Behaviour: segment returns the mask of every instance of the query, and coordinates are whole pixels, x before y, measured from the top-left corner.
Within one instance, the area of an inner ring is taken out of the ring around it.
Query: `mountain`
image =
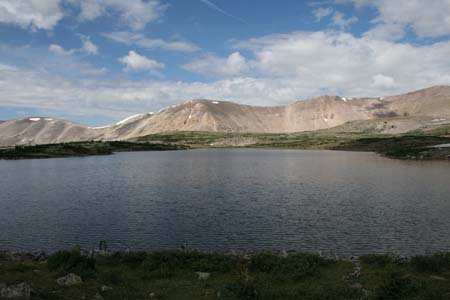
[[[308,131],[331,128],[345,124],[351,129],[360,128],[374,128],[384,132],[395,133],[405,132],[437,124],[450,123],[450,86],[436,86],[410,93],[394,96],[370,98],[356,98],[333,96],[324,96],[295,102],[286,106],[266,107],[243,105],[227,101],[193,100],[169,107],[157,113],[149,113],[132,116],[112,125],[103,127],[90,127],[58,119],[36,117],[0,122],[0,146],[24,144],[58,143],[71,141],[100,140],[123,140],[161,132],[180,131],[248,132],[257,133],[282,133]]]

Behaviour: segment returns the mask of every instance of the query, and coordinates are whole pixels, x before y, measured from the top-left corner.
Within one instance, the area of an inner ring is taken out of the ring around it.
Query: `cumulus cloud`
[[[334,9],[330,7],[320,7],[318,8],[313,10],[312,12],[315,17],[317,23],[323,19],[328,16],[329,16],[333,13]]]
[[[149,38],[139,33],[130,32],[124,31],[119,31],[115,32],[105,33],[103,35],[108,38],[116,42],[122,43],[128,45],[135,45],[149,50],[156,49],[161,49],[173,51],[186,52],[195,52],[199,50],[199,47],[192,43],[187,41],[179,40],[168,41],[161,39],[157,39]]]
[[[91,41],[89,36],[81,36],[82,44],[82,48],[81,46],[80,51],[85,53],[94,55],[98,53],[98,46],[96,45]]]
[[[146,57],[139,54],[134,51],[129,51],[127,55],[123,57],[119,58],[119,63],[120,62],[126,66],[126,70],[133,71],[148,71],[162,69],[166,66],[165,65],[152,59]]]
[[[2,0],[0,3],[0,23],[4,23],[11,24],[25,28],[31,27],[33,29],[39,29],[50,30],[65,16],[60,6],[59,0]]]
[[[24,70],[16,71],[0,69],[0,104],[4,106],[27,107],[38,107],[42,110],[64,111],[69,115],[76,116],[80,114],[110,117],[120,119],[134,113],[141,113],[147,111],[156,111],[162,108],[188,100],[197,98],[220,99],[250,104],[269,105],[288,103],[302,95],[306,96],[320,91],[299,85],[297,82],[277,81],[247,77],[240,77],[215,81],[210,83],[196,82],[191,83],[175,81],[147,80],[133,80],[95,79],[76,81],[72,81],[59,77],[35,71]],[[27,85],[27,89],[22,88]]]
[[[246,72],[249,67],[247,62],[245,58],[238,52],[234,52],[227,57],[223,58],[212,55],[208,55],[204,57],[196,59],[189,63],[182,66],[185,69],[191,72],[203,75],[209,77],[221,77],[234,76],[239,75]]]
[[[82,44],[81,48],[75,49],[71,49],[67,50],[62,47],[61,45],[55,44],[51,44],[47,49],[55,54],[63,56],[68,56],[72,55],[76,53],[84,53],[92,55],[94,55],[98,53],[98,46],[97,46],[91,41],[89,36],[80,35],[80,38],[82,42]]]
[[[342,13],[338,11],[336,11],[333,15],[332,20],[334,25],[335,25],[343,29],[347,29],[349,27],[354,23],[358,21],[358,18],[354,16],[347,18],[344,17],[346,16]]]
[[[392,77],[386,76],[382,74],[378,74],[373,76],[372,75],[373,85],[374,86],[378,88],[384,88],[389,89],[394,87],[395,85],[395,81]]]
[[[63,56],[66,56],[71,55],[75,53],[76,49],[66,50],[61,46],[57,44],[53,44],[49,45],[48,49],[55,54]]]
[[[300,85],[318,88],[325,88],[361,96],[383,94],[386,90],[400,92],[436,84],[444,84],[450,73],[450,62],[447,57],[450,50],[450,41],[442,42],[429,45],[417,45],[405,43],[397,43],[363,37],[357,37],[349,33],[328,31],[330,32],[296,32],[288,34],[271,35],[239,42],[234,46],[238,49],[244,49],[251,52],[252,59],[247,59],[247,64],[250,68],[249,72],[260,77],[277,79],[282,78],[296,80]],[[385,77],[376,76],[380,74]]]
[[[435,0],[431,1],[415,0],[378,0],[374,1],[370,0],[340,0],[340,2],[352,2],[358,7],[371,6],[375,7],[379,12],[379,16],[374,21],[384,24],[398,24],[412,28],[419,37],[436,37],[450,35],[450,0]]]
[[[363,34],[367,38],[377,40],[396,41],[401,39],[405,34],[405,27],[399,24],[379,24],[374,27],[368,31]]]
[[[159,0],[126,0],[128,1],[120,0],[70,0],[71,3],[80,6],[80,11],[79,18],[83,21],[91,21],[105,14],[110,10],[119,14],[121,20],[133,30],[139,30],[144,28],[149,23],[158,20],[162,14],[169,6],[161,3]]]

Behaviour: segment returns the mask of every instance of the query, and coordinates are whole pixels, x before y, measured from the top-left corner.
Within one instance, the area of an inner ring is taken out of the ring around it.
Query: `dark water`
[[[410,162],[386,159],[370,153],[268,150],[194,150],[196,151],[123,153],[110,156],[40,160],[0,161],[0,248],[49,251],[79,245],[90,248],[105,239],[111,248],[149,249],[176,248],[185,243],[198,249],[290,249],[349,255],[368,253],[389,252],[410,255],[450,249],[450,162]]]

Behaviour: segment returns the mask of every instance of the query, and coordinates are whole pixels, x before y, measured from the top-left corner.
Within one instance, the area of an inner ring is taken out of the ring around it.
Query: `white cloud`
[[[134,51],[129,51],[127,55],[123,57],[119,58],[119,63],[120,62],[126,66],[126,70],[135,71],[148,71],[160,69],[162,69],[166,66],[164,64],[151,59],[144,56],[140,55]]]
[[[334,25],[335,25],[343,29],[347,29],[349,27],[354,23],[358,21],[358,18],[354,16],[347,18],[344,17],[346,16],[342,13],[338,11],[336,11],[333,15],[332,20]]]
[[[331,15],[333,13],[334,9],[330,7],[320,7],[318,8],[313,10],[312,12],[315,17],[316,21],[317,22],[321,21],[324,18]]]
[[[39,54],[27,55],[36,52],[31,48],[23,49],[22,57],[30,57],[32,71],[12,66],[9,59],[0,52],[0,80],[0,106],[19,106],[66,111],[72,114],[93,114],[118,118],[125,117],[130,114],[156,110],[176,103],[194,98],[205,98],[234,101],[254,105],[279,105],[323,94],[336,94],[348,96],[378,96],[401,93],[439,84],[448,84],[450,80],[450,41],[437,42],[426,45],[393,42],[367,33],[361,37],[343,32],[327,31],[323,32],[296,32],[265,36],[236,43],[230,55],[221,57],[211,55],[196,59],[183,67],[189,70],[207,76],[216,76],[215,80],[204,82],[190,82],[136,79],[116,79],[109,77],[62,77],[68,73],[101,74],[104,70],[87,65],[81,70],[77,55],[47,58],[49,62],[44,65],[37,64]],[[127,70],[153,72],[165,68],[163,64],[130,50],[127,56],[120,59]],[[55,68],[47,68],[58,61],[62,61]],[[5,48],[4,53],[20,52]],[[62,69],[61,74],[53,70]]]
[[[364,36],[367,38],[377,40],[396,41],[401,39],[405,34],[405,30],[403,25],[397,24],[379,24],[375,26],[375,27],[364,33]]]
[[[74,54],[78,52],[79,53],[84,53],[92,55],[94,55],[98,53],[98,47],[91,41],[89,36],[80,35],[80,38],[82,42],[82,44],[81,48],[75,49],[66,50],[60,45],[56,44],[52,44],[48,47],[49,51],[50,51],[58,55],[65,56],[73,55]]]
[[[289,79],[294,80],[304,87],[321,88],[338,91],[359,96],[385,94],[385,88],[389,85],[390,91],[401,92],[437,84],[445,84],[450,75],[450,62],[447,57],[450,52],[450,41],[442,42],[429,45],[416,45],[405,43],[396,43],[364,37],[356,37],[349,33],[337,32],[295,32],[288,34],[271,35],[240,42],[234,46],[238,49],[245,49],[251,52],[253,59],[247,60],[247,64],[250,68],[249,73],[259,77],[277,79]],[[396,80],[391,81],[383,77],[373,77],[380,74]]]
[[[174,51],[185,52],[194,52],[199,50],[199,47],[194,44],[193,43],[181,40],[168,41],[161,39],[154,39],[146,37],[140,33],[136,33],[124,31],[119,31],[117,32],[113,32],[102,34],[106,37],[116,42],[122,43],[128,45],[136,45],[143,48],[151,50],[154,49],[161,49]]]
[[[245,58],[238,52],[234,52],[226,58],[222,58],[212,55],[208,55],[204,57],[195,60],[189,63],[182,66],[185,69],[191,72],[203,75],[210,77],[221,77],[234,76],[239,75],[246,72],[249,67]]]
[[[372,76],[373,84],[374,87],[379,88],[384,88],[389,89],[395,87],[395,80],[392,78],[391,77],[380,74],[379,74]]]
[[[70,2],[80,7],[80,13],[79,18],[84,21],[91,21],[105,14],[109,11],[112,11],[118,13],[122,21],[134,30],[141,30],[149,23],[158,20],[162,14],[168,7],[168,5],[161,4],[160,0],[79,0],[70,0]]]
[[[94,55],[98,53],[98,46],[96,45],[91,41],[89,36],[81,36],[82,44],[82,48],[80,48],[80,51],[85,53]]]
[[[76,49],[66,50],[61,46],[57,44],[53,44],[49,45],[48,49],[55,54],[63,56],[66,56],[71,55],[75,53]]]
[[[345,2],[353,2],[357,7],[370,6],[374,7],[379,11],[379,16],[375,21],[386,24],[399,24],[411,27],[419,37],[436,37],[450,35],[450,0],[434,0],[430,1],[416,0],[345,0]]]
[[[38,29],[51,30],[64,16],[59,4],[59,0],[0,0],[0,23],[4,23],[11,24],[25,28],[31,27],[33,29]]]

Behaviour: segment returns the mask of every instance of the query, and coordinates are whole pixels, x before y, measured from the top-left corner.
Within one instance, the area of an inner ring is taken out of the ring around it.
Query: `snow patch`
[[[41,118],[37,118],[33,117],[34,118],[29,118],[29,121],[36,122],[41,120]]]
[[[347,98],[345,97],[341,97],[341,98],[345,103],[347,100]]]
[[[46,121],[53,121],[55,119],[51,118],[45,118]]]
[[[219,104],[219,102],[217,101],[212,101],[213,104]]]
[[[143,116],[143,114],[135,114],[137,115],[133,115],[122,120],[116,123],[116,125],[120,125],[125,123],[128,122],[128,121],[138,117]]]
[[[111,127],[111,125],[105,125],[107,126],[93,127],[89,127],[89,129],[95,129],[93,130],[103,129]]]
[[[382,97],[380,97],[379,100],[382,101],[385,99]]]
[[[442,118],[436,118],[438,119],[433,119],[432,122],[436,122],[445,121],[448,119]]]

